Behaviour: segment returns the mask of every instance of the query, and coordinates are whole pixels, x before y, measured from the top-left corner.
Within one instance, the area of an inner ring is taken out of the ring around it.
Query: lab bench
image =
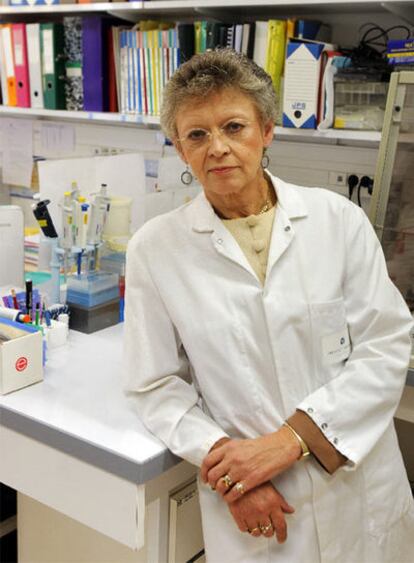
[[[122,324],[88,335],[71,331],[67,345],[51,351],[43,383],[0,397],[0,481],[18,491],[18,544],[19,562],[32,563],[60,562],[130,563],[175,561],[174,552],[169,551],[171,496],[192,482],[195,491],[196,468],[172,455],[165,446],[144,428],[122,390]],[[189,495],[187,486],[186,497],[191,505],[185,512],[193,512],[187,539],[178,526],[174,538],[175,553],[184,553],[188,560],[203,550],[197,494]]]
[[[51,351],[43,383],[0,397],[0,481],[18,491],[18,548],[20,563],[92,563],[153,563],[203,560],[200,518],[195,484],[196,468],[179,460],[144,428],[122,390],[122,325],[120,324],[87,336],[72,330],[67,345]],[[409,370],[404,395],[396,417],[398,421],[414,423],[414,370]],[[184,498],[192,503],[186,508],[181,529],[176,514],[172,517],[172,507],[182,506],[182,502],[173,502],[181,490],[185,491]],[[176,529],[171,528],[175,521]]]

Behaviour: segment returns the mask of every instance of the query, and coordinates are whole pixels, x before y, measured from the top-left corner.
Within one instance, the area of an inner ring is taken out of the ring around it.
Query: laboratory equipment
[[[38,221],[43,233],[50,241],[52,245],[51,262],[50,262],[52,277],[51,302],[61,302],[60,287],[60,274],[62,267],[65,281],[75,265],[79,277],[82,273],[83,264],[89,272],[96,270],[98,248],[102,243],[102,233],[107,213],[109,209],[109,201],[106,184],[102,184],[100,192],[95,194],[95,199],[90,203],[81,195],[76,182],[72,182],[71,190],[64,193],[62,205],[62,234],[59,238],[48,210],[49,200],[40,201],[33,206],[33,212]],[[93,234],[90,227],[92,222]]]
[[[414,71],[402,71],[392,73],[389,89],[382,137],[379,150],[370,210],[370,219],[382,244],[390,276],[404,297],[411,311],[414,311],[414,160]],[[414,356],[410,362],[414,368]]]
[[[381,81],[379,77],[360,74],[350,74],[350,72],[340,71],[334,76],[334,128],[341,129],[374,130],[380,131],[382,127],[384,117],[387,93],[389,83]]]
[[[132,198],[128,197],[117,197],[110,197],[110,208],[103,231],[103,238],[106,240],[116,240],[120,238],[130,237],[131,210],[132,202]]]
[[[85,307],[93,307],[119,297],[119,276],[113,273],[98,271],[88,273],[69,277],[67,284],[67,299],[68,303],[81,305]]]

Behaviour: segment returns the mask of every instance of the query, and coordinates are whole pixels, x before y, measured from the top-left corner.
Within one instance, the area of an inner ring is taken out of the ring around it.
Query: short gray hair
[[[168,82],[164,90],[161,112],[161,126],[167,138],[174,139],[177,135],[175,119],[179,107],[191,98],[202,98],[224,88],[232,87],[249,96],[257,108],[263,124],[269,121],[276,122],[277,110],[277,99],[271,78],[261,67],[245,56],[231,49],[223,48],[196,55],[179,67]]]

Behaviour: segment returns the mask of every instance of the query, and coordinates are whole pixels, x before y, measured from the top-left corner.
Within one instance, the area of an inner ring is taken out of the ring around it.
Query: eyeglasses
[[[195,150],[209,145],[212,140],[213,134],[218,134],[228,142],[232,143],[237,142],[243,142],[251,133],[253,126],[253,122],[237,119],[233,119],[217,129],[216,133],[203,128],[194,128],[190,129],[184,133],[183,137],[179,138],[178,140],[183,146],[189,150]]]

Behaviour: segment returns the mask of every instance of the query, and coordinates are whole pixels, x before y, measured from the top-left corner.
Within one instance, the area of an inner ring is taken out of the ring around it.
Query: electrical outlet
[[[345,187],[347,186],[347,182],[348,174],[345,172],[334,171],[330,171],[329,174],[329,184],[332,185],[341,187]]]

